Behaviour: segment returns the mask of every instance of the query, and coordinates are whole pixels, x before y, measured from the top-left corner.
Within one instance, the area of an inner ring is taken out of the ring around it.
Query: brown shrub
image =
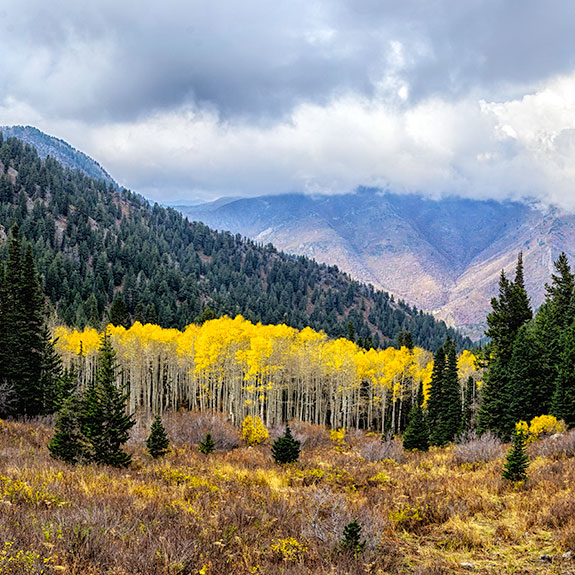
[[[490,432],[486,432],[480,436],[472,435],[465,437],[462,442],[458,443],[455,448],[454,455],[454,462],[458,464],[471,464],[488,462],[501,456],[505,450],[500,439]]]
[[[534,443],[529,446],[529,454],[532,458],[539,457],[545,457],[553,459],[569,458],[575,456],[575,429],[560,435],[557,434]]]
[[[374,438],[365,438],[359,447],[359,451],[364,460],[370,462],[374,462],[386,460],[393,460],[399,463],[401,462],[404,456],[403,444],[399,438],[393,438],[382,440]]]

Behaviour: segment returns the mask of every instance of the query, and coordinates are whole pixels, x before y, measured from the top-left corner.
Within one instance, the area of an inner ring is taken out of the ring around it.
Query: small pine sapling
[[[205,439],[199,444],[199,451],[204,454],[207,455],[215,451],[215,442],[213,441],[211,433],[207,432]]]
[[[513,482],[527,481],[527,468],[529,464],[528,456],[526,450],[526,442],[523,428],[517,427],[514,437],[513,445],[508,452],[502,473],[502,477],[506,480]]]
[[[415,403],[409,414],[409,422],[403,438],[403,446],[405,450],[418,450],[424,452],[429,451],[429,430],[425,415],[422,406],[424,399],[422,384],[420,382]]]
[[[293,438],[291,431],[287,423],[284,435],[275,440],[271,449],[273,458],[277,464],[287,464],[296,462],[299,458],[301,446],[301,442]]]
[[[361,531],[362,529],[356,518],[344,527],[343,536],[339,546],[339,550],[344,553],[350,553],[357,557],[365,550],[366,541],[361,541]]]
[[[155,459],[163,456],[169,452],[169,438],[164,427],[160,416],[156,415],[152,423],[150,430],[150,434],[146,441],[146,444],[149,454]]]

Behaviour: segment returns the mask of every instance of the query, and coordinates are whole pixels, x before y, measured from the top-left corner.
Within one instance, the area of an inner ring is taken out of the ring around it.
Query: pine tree
[[[75,464],[80,462],[89,460],[89,450],[84,436],[81,431],[81,423],[80,419],[81,407],[81,400],[77,395],[73,395],[66,400],[58,413],[55,426],[54,434],[48,446],[51,456],[71,464]]]
[[[429,451],[429,430],[422,405],[424,401],[423,388],[420,382],[416,401],[409,414],[409,423],[403,437],[403,446],[405,450],[416,450],[424,452]]]
[[[527,473],[526,471],[529,464],[528,456],[526,450],[524,432],[520,429],[516,429],[513,442],[513,445],[508,452],[502,475],[505,480],[516,482],[521,481],[525,481],[527,478]]]
[[[199,449],[201,453],[207,455],[215,451],[215,443],[213,440],[211,433],[207,432],[205,439],[199,444]]]
[[[462,410],[461,399],[461,388],[458,377],[457,357],[454,343],[451,339],[445,344],[447,349],[447,361],[442,389],[442,407],[439,425],[441,437],[443,444],[453,441],[457,435],[461,430]]]
[[[442,393],[443,381],[445,376],[446,360],[445,350],[442,345],[437,351],[434,356],[433,371],[432,369],[430,396],[428,402],[427,409],[428,421],[430,430],[434,430],[439,422],[442,405]],[[437,445],[431,437],[430,437],[431,445]]]
[[[558,419],[563,419],[570,427],[575,426],[575,322],[563,334],[561,340],[561,350],[560,361],[556,383],[556,388],[552,400],[552,414]]]
[[[511,394],[507,412],[507,422],[504,427],[509,430],[513,429],[514,422],[521,420],[530,421],[537,416],[550,413],[554,379],[548,383],[545,378],[546,374],[542,360],[545,353],[535,332],[534,323],[530,322],[520,328],[515,341],[509,367],[511,378]]]
[[[157,414],[151,425],[150,434],[146,440],[146,444],[149,454],[155,459],[163,456],[169,452],[169,439],[160,417]]]
[[[275,440],[271,449],[274,460],[279,464],[288,464],[297,461],[299,457],[301,442],[293,438],[289,425],[286,424],[285,432],[284,435]]]
[[[510,410],[513,399],[513,386],[510,365],[515,342],[519,329],[533,317],[524,283],[522,253],[519,253],[516,269],[515,282],[509,282],[502,270],[499,285],[499,297],[491,300],[492,311],[487,317],[488,328],[486,335],[491,338],[491,356],[484,382],[478,420],[478,428],[480,432],[490,430],[504,438],[510,437],[513,432],[514,418]]]
[[[350,553],[357,557],[365,550],[366,541],[361,541],[361,533],[362,529],[356,518],[344,527],[343,536],[339,546],[340,551],[346,553]]]
[[[90,460],[96,463],[106,464],[118,467],[123,467],[129,465],[132,458],[120,448],[129,439],[129,432],[135,423],[133,416],[127,413],[126,409],[128,394],[116,386],[116,355],[109,335],[106,331],[102,337],[99,350],[98,363],[94,380],[88,385],[82,407],[81,430],[90,445]]]
[[[122,326],[128,329],[131,325],[131,320],[126,305],[122,296],[118,294],[113,301],[110,308],[109,315],[109,321],[112,325],[117,326]]]

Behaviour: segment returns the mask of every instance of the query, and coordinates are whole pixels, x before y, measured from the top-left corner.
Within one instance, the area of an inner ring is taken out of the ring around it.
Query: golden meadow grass
[[[342,441],[333,441],[322,427],[294,423],[294,432],[305,439],[300,462],[284,467],[274,464],[268,446],[225,448],[205,457],[186,433],[186,424],[198,437],[202,434],[193,425],[199,414],[182,412],[166,418],[167,431],[176,436],[171,453],[159,460],[150,459],[143,444],[144,427],[136,430],[128,448],[135,462],[126,470],[94,466],[71,467],[51,459],[46,446],[52,430],[42,423],[2,422],[0,429],[0,574],[17,573],[116,574],[366,574],[440,574],[468,572],[463,563],[473,563],[475,573],[574,574],[575,568],[562,554],[575,548],[575,459],[558,456],[535,441],[532,447],[546,454],[532,459],[527,486],[510,487],[500,478],[505,449],[492,450],[490,461],[458,463],[454,447],[433,450],[428,454],[404,453],[395,460],[369,461],[360,455],[363,445],[380,439],[352,432]],[[358,519],[367,548],[357,557],[337,550],[345,524]],[[233,430],[219,418],[220,432],[226,426],[228,446]],[[541,555],[551,555],[552,563],[541,561]]]

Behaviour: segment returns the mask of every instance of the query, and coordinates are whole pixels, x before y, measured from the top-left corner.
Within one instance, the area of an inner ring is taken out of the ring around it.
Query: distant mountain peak
[[[108,184],[112,184],[115,188],[119,188],[119,186],[106,170],[95,160],[84,153],[76,149],[64,140],[58,138],[47,134],[32,126],[17,126],[0,126],[0,130],[4,135],[4,137],[15,137],[34,147],[41,158],[44,159],[48,156],[50,156],[66,167],[73,169],[79,169],[87,175],[96,179],[104,181]]]

